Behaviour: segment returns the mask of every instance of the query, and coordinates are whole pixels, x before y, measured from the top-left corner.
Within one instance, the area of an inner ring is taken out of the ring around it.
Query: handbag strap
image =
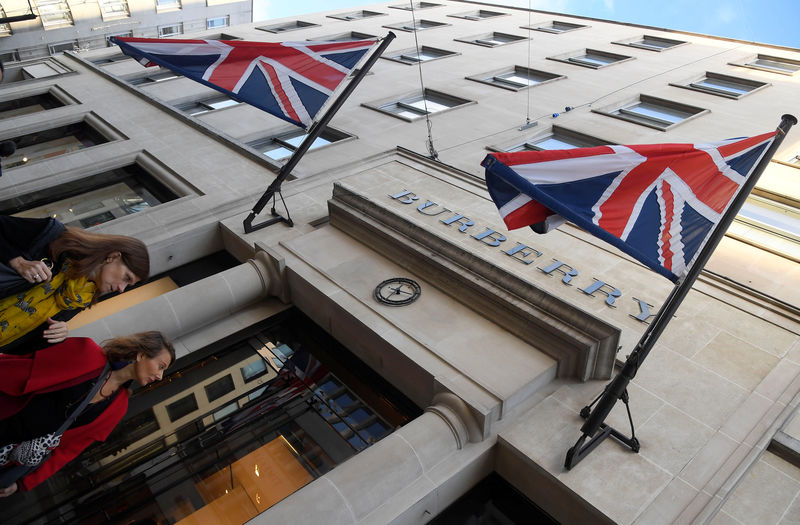
[[[107,362],[93,387],[81,402],[59,428],[55,433],[57,435],[61,435],[71,426],[74,421],[85,409],[89,403],[101,389],[104,384],[111,369],[111,364]]]

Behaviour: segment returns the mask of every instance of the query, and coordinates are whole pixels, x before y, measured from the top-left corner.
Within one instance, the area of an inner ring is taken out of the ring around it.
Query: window
[[[315,38],[308,40],[320,41],[324,41],[345,42],[352,41],[365,40],[377,38],[375,35],[371,35],[364,33],[353,31],[349,32]]]
[[[444,50],[422,45],[419,52],[414,48],[399,51],[395,51],[382,57],[384,58],[407,64],[415,64],[419,62],[425,62],[451,56],[459,55],[460,53]]]
[[[394,24],[385,25],[384,27],[408,32],[412,32],[451,25],[444,23],[421,19],[414,22],[415,21],[410,21]]]
[[[7,36],[11,34],[11,27],[9,23],[0,23],[0,36]],[[2,6],[0,6],[0,18],[6,18],[6,14]],[[7,60],[3,60],[4,63]]]
[[[133,85],[143,85],[152,84],[174,79],[182,77],[180,75],[170,70],[162,68],[157,68],[157,71],[153,73],[149,72],[145,75],[137,74],[131,77],[125,77],[126,81]]]
[[[426,9],[436,7],[442,5],[442,4],[433,3],[429,2],[417,2],[413,4],[413,10]],[[412,8],[409,2],[404,4],[389,6],[391,8],[405,10],[411,10]]]
[[[621,62],[634,59],[632,57],[591,49],[584,49],[586,50],[556,56],[548,57],[548,59],[596,69]]]
[[[489,148],[501,151],[511,152],[526,151],[535,151],[579,148],[600,146],[610,144],[609,142],[577,132],[554,126],[550,133],[535,137],[523,143],[504,148]]]
[[[520,66],[514,66],[514,67],[470,77],[468,79],[515,91],[554,80],[565,78],[564,76]]]
[[[6,84],[13,82],[49,77],[70,73],[72,71],[52,57],[32,61],[28,61],[11,66],[6,64],[3,76],[3,83]]]
[[[733,64],[747,67],[767,71],[789,75],[793,74],[800,70],[800,61],[784,58],[759,54],[752,60],[743,64]]]
[[[295,21],[279,24],[267,26],[262,26],[256,27],[256,29],[273,33],[280,33],[302,29],[312,27],[318,27],[318,24],[296,20]]]
[[[7,66],[11,62],[15,62],[19,61],[19,56],[18,51],[14,50],[9,51],[0,51],[0,61]]]
[[[100,66],[131,59],[132,58],[120,52],[110,55],[104,56],[102,57],[90,58],[89,61],[96,65]]]
[[[426,89],[424,93],[402,98],[398,100],[367,106],[377,110],[408,121],[416,120],[423,117],[427,114],[439,113],[451,109],[474,103],[468,100],[428,89]]]
[[[127,0],[99,0],[99,4],[103,20],[108,19],[128,17],[129,15],[129,9]]]
[[[0,101],[0,120],[47,110],[75,103],[75,101],[59,88],[56,85],[49,90],[9,100]]]
[[[709,111],[705,109],[640,94],[639,100],[608,112],[600,110],[592,110],[603,114],[661,130],[666,130],[681,122]]]
[[[242,377],[245,382],[249,382],[267,373],[267,366],[263,359],[258,359],[240,368],[240,370]]]
[[[229,27],[229,15],[218,17],[206,19],[206,29],[211,29],[225,27]]]
[[[524,26],[521,28],[532,30],[558,34],[588,27],[589,26],[559,21],[552,21],[547,23],[528,26]]]
[[[216,110],[235,106],[241,103],[224,95],[214,97],[203,100],[174,105],[177,109],[192,116],[196,116]]]
[[[168,416],[171,422],[175,422],[185,416],[198,409],[197,401],[194,394],[190,394],[166,406]]]
[[[525,37],[503,33],[495,32],[470,37],[456,38],[456,41],[479,45],[487,47],[494,47],[509,44],[527,39]]]
[[[77,49],[77,41],[67,41],[63,42],[48,44],[49,53],[52,55],[66,51],[71,51]]]
[[[73,25],[73,19],[70,8],[66,0],[36,0],[35,2],[44,28],[48,29],[70,25]]]
[[[288,158],[298,148],[306,137],[307,133],[300,131],[293,131],[286,133],[264,137],[248,142],[248,145],[263,155],[277,161]],[[308,151],[336,142],[352,137],[349,134],[336,130],[327,127],[315,140],[310,147]]]
[[[15,153],[4,160],[4,169],[9,169],[42,160],[109,142],[111,141],[86,121],[91,120],[100,121],[95,117],[88,117],[84,120],[71,124],[30,133],[25,135],[11,138],[17,145],[17,149]],[[108,129],[108,124],[97,122],[96,124]],[[121,138],[121,135],[111,139]]]
[[[623,41],[614,42],[615,44],[624,45],[659,52],[688,43],[688,42],[647,35]]]
[[[156,10],[159,11],[179,9],[181,8],[181,0],[156,0]]]
[[[448,16],[470,20],[475,21],[508,15],[508,13],[498,12],[486,10],[480,10],[466,13],[448,15]]]
[[[160,26],[158,26],[158,32],[159,38],[168,37],[183,34],[183,22],[175,24]]]
[[[204,387],[208,401],[212,402],[233,391],[235,387],[232,376],[229,374],[205,386]]]
[[[330,15],[327,17],[342,20],[356,20],[378,16],[383,16],[386,14],[378,12],[365,10],[361,10],[359,11]]]
[[[769,85],[763,82],[709,72],[701,78],[685,84],[670,84],[677,87],[681,87],[716,95],[731,98],[738,98]]]
[[[162,183],[144,167],[148,162],[143,161],[47,187],[0,202],[0,213],[25,217],[37,217],[48,216],[56,218],[67,225],[85,228],[142,211],[176,199],[178,195]]]

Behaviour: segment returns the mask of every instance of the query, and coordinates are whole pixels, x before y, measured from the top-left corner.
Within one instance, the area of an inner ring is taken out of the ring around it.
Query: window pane
[[[626,109],[646,117],[651,117],[675,123],[680,121],[690,116],[692,114],[673,109],[644,102]]]
[[[231,375],[227,375],[209,384],[204,387],[208,401],[212,402],[222,397],[226,394],[234,390],[235,386]]]
[[[691,85],[696,87],[707,88],[714,90],[732,94],[739,95],[747,93],[755,88],[752,87],[721,79],[707,77]]]
[[[759,66],[784,72],[792,73],[796,71],[800,70],[800,65],[797,65],[786,62],[763,58],[758,58],[752,63]]]
[[[187,396],[166,406],[166,410],[170,421],[174,422],[196,410],[198,407],[194,393]]]

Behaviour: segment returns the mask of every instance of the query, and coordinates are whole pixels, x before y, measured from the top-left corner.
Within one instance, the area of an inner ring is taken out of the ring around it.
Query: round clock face
[[[395,306],[400,306],[409,304],[416,300],[421,294],[421,289],[418,283],[408,278],[392,278],[382,282],[375,288],[374,295],[375,299],[384,304]]]

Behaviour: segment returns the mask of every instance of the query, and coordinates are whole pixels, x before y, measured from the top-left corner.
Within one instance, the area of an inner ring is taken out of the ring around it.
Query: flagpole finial
[[[793,115],[788,113],[781,116],[782,120],[782,121],[789,122],[792,126],[797,124],[798,122],[797,118]]]

